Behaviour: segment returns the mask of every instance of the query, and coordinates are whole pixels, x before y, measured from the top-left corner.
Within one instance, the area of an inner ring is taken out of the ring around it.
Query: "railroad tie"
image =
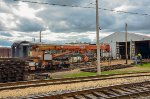
[[[125,87],[123,88],[119,88],[122,90],[126,91],[130,93],[137,93],[137,91],[133,90],[129,89],[131,88]]]
[[[121,95],[125,95],[130,93],[125,91],[124,91],[118,88],[113,88],[112,90],[120,94]]]
[[[101,99],[105,99],[99,92],[95,91],[91,93],[93,94],[97,97]]]
[[[98,91],[94,92],[94,93],[104,98],[109,98],[109,96],[105,94],[100,91]]]
[[[84,97],[86,97],[86,99],[96,99],[97,98],[94,94],[90,93],[88,94],[84,94]]]
[[[116,97],[120,96],[120,95],[109,89],[108,91],[107,89],[107,93],[111,94],[113,96],[111,97]]]
[[[87,99],[82,95],[74,95],[73,98],[76,99]],[[69,99],[70,99],[70,98],[69,97]]]

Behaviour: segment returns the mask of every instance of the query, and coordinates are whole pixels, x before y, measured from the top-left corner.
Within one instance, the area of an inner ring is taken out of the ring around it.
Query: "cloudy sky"
[[[42,29],[42,41],[48,43],[55,43],[60,44],[68,42],[95,42],[96,35],[95,30],[95,22],[96,24],[95,17],[95,0],[24,0],[20,1],[10,0],[0,0],[0,46],[10,46],[14,41],[25,40],[31,41],[35,40],[37,43],[39,40],[39,33]],[[99,10],[100,14],[100,21],[99,21],[101,29],[100,34],[100,39],[115,32],[123,32],[124,30],[125,23],[128,23],[128,32],[147,34],[145,35],[150,35],[150,16],[147,16],[135,14],[119,13],[115,11],[123,11],[139,13],[143,14],[150,14],[150,0],[100,0],[99,7],[108,9],[115,10],[114,12],[110,11],[106,11],[101,9]],[[24,1],[30,1],[51,4],[49,5],[43,4],[33,3],[21,2]],[[58,5],[79,6],[81,7],[74,7],[60,6]],[[91,8],[82,8],[84,7],[93,7]],[[58,4],[56,5],[51,5],[52,4]]]

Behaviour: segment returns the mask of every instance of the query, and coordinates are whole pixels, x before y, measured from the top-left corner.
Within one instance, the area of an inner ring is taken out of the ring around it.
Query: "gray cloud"
[[[5,26],[0,20],[0,31],[5,31]]]
[[[0,32],[0,35],[10,37],[12,37],[12,34],[8,32]]]
[[[24,32],[36,32],[42,30],[44,30],[44,23],[36,19],[20,18],[19,19],[20,23],[17,24],[17,29],[16,30]]]
[[[14,9],[18,10],[21,5],[20,4],[20,3],[13,0],[2,0],[1,3],[2,1],[0,8],[0,14],[7,14],[13,17],[12,19],[8,17],[6,21],[10,22],[6,25],[3,21],[4,20],[0,20],[0,31],[4,31],[9,29],[9,31],[15,31],[21,35],[19,36],[21,36],[25,35],[21,32],[26,32],[26,36],[31,36],[30,33],[33,32],[37,32],[41,30],[45,30],[48,27],[49,30],[54,33],[70,33],[74,32],[78,33],[95,32],[95,20],[95,9],[88,9],[77,7],[67,7],[57,6],[47,5],[35,4],[27,3],[30,9],[31,8],[37,11],[34,16],[38,18],[30,18],[19,15],[17,15],[11,10]],[[111,12],[109,11],[100,10],[100,19],[99,24],[100,22],[101,32],[103,32],[110,33],[120,31],[124,31],[125,23],[128,23],[128,30],[131,32],[138,32],[145,33],[149,34],[150,28],[149,29],[150,23],[149,16],[135,15],[128,14],[122,13]],[[143,1],[131,0],[101,0],[99,4],[100,8],[106,8],[111,9],[120,8],[120,10],[123,10],[131,12],[144,13],[148,13],[149,15],[150,5],[149,7],[150,1],[148,0],[141,0]],[[95,0],[28,0],[31,1],[47,2],[50,4],[71,5],[86,6],[95,7]],[[90,41],[90,39],[86,36],[81,39],[80,38],[75,36],[69,37],[62,36],[62,39],[67,39],[65,40],[71,41],[70,38],[77,39],[83,41]],[[0,34],[7,37],[11,36],[11,32],[7,34]],[[7,25],[13,24],[12,23],[15,25],[13,27]],[[34,36],[32,37],[36,37],[38,35]]]
[[[36,15],[39,17],[40,17],[46,21],[48,26],[49,27],[51,31],[56,32],[80,32],[93,31],[95,28],[95,11],[92,9],[90,9],[86,10],[88,9],[75,8],[71,8],[67,7],[63,8],[63,9],[62,11],[62,7],[55,8],[53,7],[50,9],[48,8],[43,11],[44,12],[40,12]],[[51,13],[46,13],[46,12],[50,12]]]
[[[1,1],[6,3],[9,4],[16,4],[15,0],[1,0]]]
[[[102,16],[102,22],[103,20],[107,20],[114,19],[108,22],[110,22],[110,23],[105,25],[104,28],[108,27],[110,28],[103,31],[108,31],[113,32],[120,31],[124,31],[125,23],[128,23],[128,27],[129,31],[140,32],[138,31],[146,33],[145,31],[149,31],[150,30],[149,27],[150,23],[149,18],[149,16],[145,16],[133,14],[134,15],[130,14],[118,13],[106,11],[101,11],[101,15],[109,14],[108,15],[110,16]],[[135,0],[126,0],[122,1],[118,0],[115,0],[115,3],[108,3],[110,2],[109,0],[105,0],[105,2],[104,0],[102,4],[101,2],[101,7],[104,8],[108,8],[113,9],[117,7],[125,6],[129,9],[127,11],[131,12],[144,13],[150,14],[150,13],[148,13],[150,9],[150,7],[148,3],[150,3],[150,1],[148,0],[138,1],[138,2]],[[100,23],[103,25],[103,22]],[[123,8],[122,10],[124,10]]]
[[[11,46],[12,44],[12,42],[5,40],[0,39],[0,46]]]
[[[44,22],[43,24],[46,23],[45,25],[47,25],[52,32],[67,32],[65,33],[74,32],[80,32],[95,31],[95,9],[74,8],[68,7],[54,6],[37,4],[28,3],[30,8],[36,9],[44,7],[44,10],[41,11],[36,14],[36,16],[42,18]],[[117,13],[106,11],[104,11],[100,10],[100,25],[103,31],[113,32],[118,31],[123,31],[124,29],[124,23],[129,23],[131,27],[130,31],[137,30],[145,30],[145,29],[149,30],[148,26],[149,24],[146,17],[142,18],[142,16],[138,17],[136,17],[136,15],[125,14],[121,13]],[[130,11],[142,13],[146,13],[148,12],[150,7],[149,7],[148,3],[150,2],[149,0],[147,0],[136,2],[136,0],[131,0],[133,1],[127,0],[122,1],[118,0],[115,0],[115,2],[113,2],[109,0],[104,0],[106,1],[100,1],[100,7],[105,8],[113,9],[117,7],[126,6],[130,8],[128,11]],[[19,29],[17,30],[21,31],[21,30],[25,32],[25,31],[29,32],[30,31],[39,31],[39,29],[44,28],[41,24],[43,23],[35,19],[35,20],[32,19],[20,18],[21,22],[20,24],[17,24]],[[90,5],[90,3],[91,3],[95,4],[95,0],[75,0],[77,1],[71,0],[43,0],[45,1],[40,0],[36,0],[37,1],[40,2],[46,2],[50,4],[58,4],[63,5],[63,4],[67,5],[90,6],[96,6],[94,5]],[[12,4],[19,3],[12,0],[3,0],[5,1],[5,3]],[[35,0],[30,0],[34,2]]]

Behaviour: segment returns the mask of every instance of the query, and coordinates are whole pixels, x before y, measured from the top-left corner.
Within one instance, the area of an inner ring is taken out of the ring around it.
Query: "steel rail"
[[[72,91],[59,94],[54,94],[52,95],[51,93],[38,95],[25,97],[22,99],[29,99],[27,98],[32,99],[81,99],[79,98],[88,99],[118,99],[122,98],[127,99],[129,98],[130,99],[134,97],[136,99],[135,96],[141,99],[141,98],[146,96],[150,96],[150,81],[146,81],[144,82],[137,83],[125,84],[117,85],[105,87],[96,88],[92,88],[84,90]],[[147,85],[149,86],[146,86]]]
[[[72,80],[76,80],[80,79],[78,80],[83,79],[98,78],[108,77],[119,76],[123,76],[128,75],[132,74],[130,75],[139,74],[144,74],[142,73],[150,74],[150,72],[138,72],[134,73],[130,72],[132,73],[128,73],[118,74],[119,73],[111,74],[110,75],[108,74],[98,76],[94,76],[82,77],[68,78],[56,79],[50,79],[46,80],[48,79],[42,80],[37,80],[25,81],[11,82],[4,83],[0,83],[0,88],[4,86],[12,86],[19,85],[32,84],[39,83],[52,82],[63,81]]]
[[[132,78],[137,77],[148,76],[146,77],[150,76],[150,73],[146,74],[130,73],[131,74],[139,74],[137,75],[132,75],[124,76],[120,75],[120,76],[116,74],[114,77],[109,75],[105,76],[101,77],[103,76],[93,76],[93,79],[91,75],[91,77],[82,77],[77,79],[77,78],[60,79],[50,80],[33,81],[22,82],[10,83],[9,87],[7,84],[9,84],[9,83],[1,85],[0,90],[0,91],[5,90],[19,89],[33,87],[45,86],[50,85],[65,84],[79,83],[82,82],[94,81],[103,80],[113,79],[126,78]]]

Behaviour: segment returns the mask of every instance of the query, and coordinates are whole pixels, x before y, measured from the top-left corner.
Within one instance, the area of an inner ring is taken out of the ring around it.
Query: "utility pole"
[[[41,42],[41,33],[42,31],[40,29],[40,44]]]
[[[97,75],[101,75],[101,71],[100,62],[100,47],[99,34],[99,13],[98,0],[96,0],[96,31],[97,45]]]
[[[35,42],[35,38],[33,38],[34,43]]]
[[[127,44],[127,23],[125,23],[125,32],[126,30],[125,37],[125,50],[126,48],[125,52],[126,60],[126,64],[128,64],[128,53],[127,49],[128,51]]]
[[[35,38],[32,38],[32,42],[35,42]]]

